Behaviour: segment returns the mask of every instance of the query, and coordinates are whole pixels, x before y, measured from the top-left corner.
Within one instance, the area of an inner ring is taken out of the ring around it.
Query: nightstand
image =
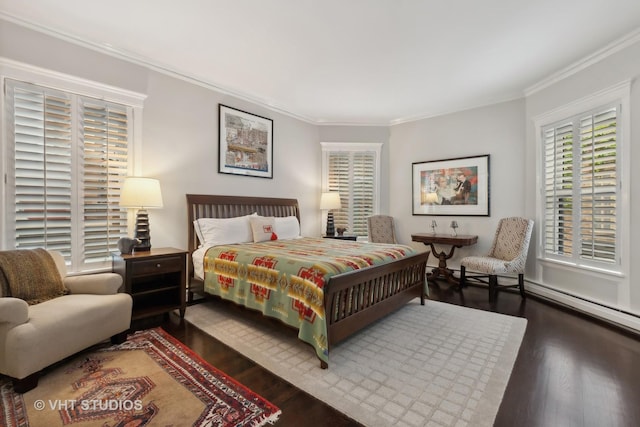
[[[325,238],[337,239],[342,240],[348,240],[355,241],[357,240],[357,236],[355,235],[335,235],[331,236],[322,236]]]
[[[187,251],[173,248],[153,248],[149,251],[127,254],[113,253],[113,271],[123,276],[124,290],[133,297],[133,307],[132,320],[169,312],[178,308],[182,319],[186,309],[186,273]]]

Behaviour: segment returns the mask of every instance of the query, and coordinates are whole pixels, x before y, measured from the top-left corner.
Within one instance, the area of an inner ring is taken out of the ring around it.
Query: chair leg
[[[127,330],[112,336],[110,340],[113,345],[121,344],[125,342],[127,338]]]
[[[519,274],[518,277],[518,282],[520,294],[522,298],[526,298],[526,296],[524,286],[524,276],[523,274]]]
[[[460,268],[459,288],[461,291],[462,289],[462,288],[466,286],[466,267],[461,265]]]
[[[496,275],[489,275],[489,301],[491,302],[495,301],[495,300],[497,296],[498,276]]]
[[[24,378],[20,379],[14,379],[12,380],[14,392],[22,394],[27,392],[37,387],[40,373],[36,372]]]

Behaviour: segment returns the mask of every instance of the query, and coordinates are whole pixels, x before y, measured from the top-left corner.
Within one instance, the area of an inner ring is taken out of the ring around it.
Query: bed
[[[278,273],[282,277],[270,278],[271,270],[252,265],[249,275],[260,276],[256,281],[273,282],[272,290],[289,287],[290,306],[300,306],[300,300],[307,309],[298,311],[301,323],[297,326],[284,319],[263,311],[266,316],[278,318],[290,326],[299,329],[299,338],[314,347],[322,368],[328,368],[329,350],[332,346],[416,298],[424,305],[426,264],[430,252],[416,252],[407,246],[376,245],[330,239],[314,239],[306,238],[294,239],[289,243],[282,239],[270,242],[267,235],[264,242],[246,244],[248,251],[261,250],[267,246],[272,254],[277,246],[282,253],[296,254],[285,262],[281,260],[280,265],[298,262],[297,254],[313,252],[312,246],[318,246],[318,252],[333,251],[339,251],[341,262],[352,267],[345,272],[336,271],[324,278],[319,286],[307,286],[297,293],[305,298],[291,297],[294,284],[282,284],[285,273]],[[209,249],[200,247],[202,238],[193,222],[205,218],[230,219],[234,222],[244,217],[257,215],[261,219],[276,217],[281,224],[293,218],[299,222],[300,214],[297,199],[187,194],[188,216],[188,247],[192,260],[198,260],[189,263],[189,276],[188,299],[193,300],[194,293],[205,296],[215,295],[226,299],[235,300],[225,295],[224,284],[225,277],[236,277],[236,258],[245,245],[228,245],[224,242]],[[350,251],[357,250],[357,246],[374,250],[374,253],[361,256],[352,256]],[[315,330],[309,330],[304,318],[309,315],[314,316]],[[324,271],[333,269],[335,261],[326,265],[317,261]],[[370,263],[366,265],[355,265],[363,259]],[[248,257],[258,258],[254,253],[248,253]],[[243,277],[247,277],[247,270],[243,269]],[[307,245],[301,248],[289,245]],[[252,224],[261,222],[254,218]],[[257,308],[240,302],[249,308]]]

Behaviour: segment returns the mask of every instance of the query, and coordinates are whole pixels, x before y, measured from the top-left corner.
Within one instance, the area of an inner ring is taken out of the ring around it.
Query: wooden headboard
[[[252,214],[254,212],[262,216],[272,216],[277,217],[296,216],[300,222],[299,207],[297,199],[235,196],[221,195],[203,195],[187,194],[188,216],[188,250],[190,253],[197,249],[198,243],[193,225],[193,221],[200,218],[228,218]]]

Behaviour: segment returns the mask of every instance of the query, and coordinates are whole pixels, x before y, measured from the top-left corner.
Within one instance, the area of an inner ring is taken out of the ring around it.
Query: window
[[[111,265],[111,251],[117,250],[117,239],[127,235],[127,210],[119,207],[119,193],[122,182],[131,170],[133,107],[114,102],[4,77],[4,122],[8,126],[3,149],[7,160],[4,164],[5,199],[3,213],[3,247],[25,249],[41,247],[62,252],[71,272],[102,269]]]
[[[626,228],[625,222],[627,206],[622,202],[626,197],[622,190],[622,172],[623,124],[626,117],[623,113],[623,102],[618,99],[546,124],[539,125],[542,159],[542,197],[541,201],[542,229],[542,250],[544,258],[571,263],[575,265],[619,271],[622,263],[621,235]]]
[[[381,144],[361,143],[322,143],[323,159],[323,191],[336,191],[340,193],[342,208],[334,212],[335,227],[346,227],[349,233],[364,238],[368,237],[367,218],[378,212],[379,194],[379,177]]]

